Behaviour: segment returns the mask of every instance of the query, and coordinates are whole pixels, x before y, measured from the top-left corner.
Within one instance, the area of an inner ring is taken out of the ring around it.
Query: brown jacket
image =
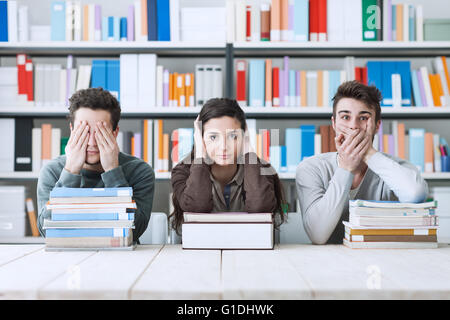
[[[172,169],[171,180],[174,194],[183,212],[211,212],[213,208],[212,183],[210,179],[210,166],[204,163],[200,164],[196,164],[192,160],[192,164],[188,164],[181,162]],[[249,154],[245,154],[244,171],[245,211],[250,213],[261,212],[275,212],[277,204],[274,187],[274,179],[276,172],[268,163],[256,157],[256,153],[252,155],[252,159],[257,158],[256,164],[249,164]],[[268,172],[273,174],[261,174],[261,171]]]

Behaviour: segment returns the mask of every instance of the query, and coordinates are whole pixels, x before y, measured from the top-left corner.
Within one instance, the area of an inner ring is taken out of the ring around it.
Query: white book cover
[[[173,42],[179,42],[180,40],[180,0],[170,0],[170,41]]]
[[[222,67],[219,65],[214,65],[213,72],[213,88],[212,97],[215,98],[222,98],[223,96],[223,92]]]
[[[15,119],[4,118],[0,120],[0,135],[2,138],[2,151],[0,154],[0,167],[2,172],[14,172],[15,148]]]
[[[61,129],[59,128],[52,128],[51,131],[52,136],[51,139],[51,144],[52,142],[51,149],[51,158],[54,159],[59,156],[60,156],[61,140]]]
[[[317,106],[317,80],[318,76],[317,71],[308,71],[306,72],[307,92],[307,106],[311,106],[313,107]]]
[[[395,108],[401,108],[402,104],[401,87],[401,78],[400,74],[393,74],[391,75],[392,93],[392,106]]]
[[[346,76],[346,81],[351,81],[355,80],[355,57],[353,56],[348,56],[346,57],[345,58],[345,63],[344,61],[345,66]]]
[[[121,105],[123,109],[136,108],[138,100],[138,54],[120,54],[120,85]]]
[[[442,172],[442,167],[440,151],[439,150],[440,138],[439,134],[433,134],[433,144],[434,164],[434,171],[437,172]]]
[[[43,71],[44,76],[44,80],[43,85],[44,85],[43,92],[43,105],[46,106],[51,106],[52,104],[52,90],[54,90],[55,89],[51,87],[52,83],[52,65],[50,64],[44,64],[44,73]]]
[[[141,1],[135,1],[134,4],[134,18],[135,28],[134,27],[135,34],[135,38],[134,36],[135,41],[143,41],[142,35],[142,31],[141,12]]]
[[[195,85],[195,93],[196,105],[202,106],[205,101],[204,100],[204,83],[205,69],[204,65],[196,65],[195,68],[195,80],[196,78]]]
[[[17,16],[18,18],[18,12],[17,1],[14,1],[10,0],[8,1],[7,2],[7,13],[8,23],[7,21],[8,27],[8,42],[17,42],[18,40],[18,21]]]
[[[344,0],[344,8],[345,6],[344,15],[344,25],[345,23],[344,31],[345,29],[344,36],[345,36],[344,40],[348,42],[362,42],[362,0]]]
[[[82,22],[81,21],[81,5],[80,1],[74,1],[73,4],[73,11],[74,27],[74,31],[73,40],[76,41],[81,41],[81,37],[82,33],[81,26]]]
[[[20,42],[28,42],[29,40],[29,21],[28,10],[28,6],[26,6],[20,5],[18,11],[18,37]]]
[[[203,94],[204,102],[206,102],[211,98],[213,97],[214,87],[214,66],[212,65],[205,65],[204,68],[205,68],[204,75],[203,90]]]
[[[342,70],[340,73],[340,84],[344,83],[344,82],[348,81],[347,79],[347,75],[345,70]]]
[[[42,136],[42,132],[41,128],[33,128],[32,131],[32,171],[34,172],[38,172],[41,168],[41,162]]]
[[[416,5],[416,41],[422,41],[424,40],[423,33],[423,9],[422,5]]]
[[[247,129],[248,127],[248,132],[250,140],[250,143],[253,150],[254,151],[256,152],[256,140],[257,132],[256,119],[246,119]]]
[[[94,41],[95,39],[95,4],[91,3],[89,3],[88,6],[88,40],[90,41]]]
[[[246,39],[246,5],[244,1],[237,1],[235,4],[235,18],[236,22],[235,38],[236,42],[244,42]]]
[[[148,125],[147,138],[148,145],[147,146],[147,154],[148,164],[153,167],[154,162],[153,161],[153,120],[149,119],[146,119],[147,125]]]
[[[319,134],[315,134],[314,139],[314,155],[318,155],[321,154],[322,147],[321,144],[321,135]]]
[[[388,27],[392,25],[392,16],[388,15],[388,12],[391,12],[392,15],[392,10],[391,8],[392,4],[391,0],[385,0],[383,1],[382,10],[382,15],[383,37],[383,41],[389,41],[389,37],[392,32],[392,28]]]
[[[52,64],[51,67],[51,85],[46,87],[49,87],[50,91],[50,102],[51,106],[56,107],[60,106],[59,95],[60,91],[59,90],[60,86],[61,72],[61,65],[57,64]]]
[[[119,148],[120,152],[123,152],[124,140],[123,132],[121,131],[119,131],[119,132],[116,139],[117,144]]]
[[[273,249],[273,223],[186,223],[182,224],[182,245],[183,249]]]
[[[138,57],[138,106],[148,108],[155,107],[156,101],[156,62],[157,58],[155,54],[139,54]]]
[[[404,4],[403,13],[403,41],[409,42],[409,7],[412,6],[408,4]]]
[[[426,101],[426,106],[430,107],[434,107],[434,105],[429,77],[428,71],[426,66],[421,66],[420,69],[421,74],[425,91]]]
[[[394,120],[391,122],[391,126],[392,130],[391,131],[394,138],[394,156],[397,157],[399,156],[399,152],[398,135],[398,120]]]
[[[329,71],[325,70],[323,72],[323,106],[325,107],[329,107],[330,105],[330,100],[331,98],[329,96]]]
[[[74,13],[73,2],[71,1],[66,1],[66,15],[65,20],[66,24],[65,29],[66,27],[66,33],[65,37],[66,41],[73,41],[74,39]]]
[[[156,69],[156,106],[161,107],[159,106],[163,106],[163,74],[164,70],[162,65],[158,65]]]
[[[251,7],[251,41],[254,42],[259,42],[261,37],[261,19],[260,6],[255,3],[253,3]]]
[[[35,86],[34,91],[34,95],[35,105],[39,107],[44,105],[44,87],[45,89],[44,65],[42,64],[36,64],[35,67],[34,82]]]
[[[78,71],[78,70],[74,68],[75,69],[71,69],[71,74],[69,88],[69,92],[68,97],[70,98],[75,92],[76,86],[76,82]]]
[[[236,11],[235,6],[235,2],[232,0],[227,0],[226,3],[226,14],[227,34],[227,43],[234,43],[235,41],[235,26],[236,28],[235,15]]]
[[[58,107],[65,106],[65,102],[67,86],[67,70],[65,69],[61,69],[60,72],[59,84],[58,101]]]
[[[170,74],[168,70],[166,68],[163,72],[163,95],[164,93],[164,88],[166,88],[166,90],[169,90],[170,78]],[[164,103],[164,95],[163,97],[163,101],[162,106],[164,106],[166,107],[170,105],[170,102],[168,98],[167,99],[166,103],[165,101]],[[166,94],[169,98],[169,92],[168,92]],[[194,105],[194,102],[192,102],[192,105]],[[166,104],[168,105],[165,105]]]
[[[187,73],[189,74],[185,74],[185,86],[186,88],[190,87],[193,80],[191,76],[191,74]],[[186,100],[189,104],[189,106],[194,106],[195,102],[194,101],[194,95],[188,94],[190,95],[186,95]]]

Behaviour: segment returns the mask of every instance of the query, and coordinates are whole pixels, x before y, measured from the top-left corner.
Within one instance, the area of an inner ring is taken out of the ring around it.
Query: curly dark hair
[[[100,88],[94,88],[82,89],[77,91],[73,94],[69,100],[70,104],[69,109],[69,113],[68,118],[71,124],[74,125],[75,113],[79,108],[87,108],[95,110],[104,110],[109,111],[111,117],[111,121],[112,129],[116,130],[118,123],[120,119],[121,111],[120,105],[118,101],[110,92],[99,87]]]
[[[380,102],[382,98],[382,94],[374,85],[368,86],[358,81],[354,80],[355,81],[348,81],[343,83],[339,86],[335,95],[333,98],[333,117],[337,118],[336,117],[336,107],[339,101],[343,98],[352,98],[359,101],[363,102],[367,107],[375,111],[375,122],[377,123],[381,118],[381,111]]]

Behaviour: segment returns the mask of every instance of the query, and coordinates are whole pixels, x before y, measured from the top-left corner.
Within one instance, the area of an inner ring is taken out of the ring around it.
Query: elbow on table
[[[406,203],[418,203],[422,202],[426,200],[428,194],[428,190],[427,186],[422,185],[418,185],[410,192],[403,197],[400,201]]]

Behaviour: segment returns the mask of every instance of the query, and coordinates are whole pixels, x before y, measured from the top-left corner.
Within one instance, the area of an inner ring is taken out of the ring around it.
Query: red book
[[[172,154],[171,159],[172,157],[172,162],[174,165],[175,166],[179,161],[178,145],[179,141],[178,129],[177,129],[172,132],[172,138],[171,136],[172,144]]]
[[[31,58],[26,60],[25,69],[25,78],[27,93],[26,91],[28,101],[32,101],[34,100],[33,81],[33,66]]]
[[[272,106],[275,107],[279,107],[280,105],[280,99],[279,80],[279,67],[275,67],[274,69],[273,67],[272,82]]]
[[[244,60],[237,60],[236,65],[237,74],[236,79],[236,98],[240,106],[243,107],[247,105],[246,98],[246,76],[247,62]]]
[[[368,78],[367,71],[367,67],[363,67],[361,68],[361,72],[362,80],[363,84],[368,85]]]
[[[251,41],[251,7],[252,6],[248,5],[246,7],[246,39],[247,41]]]
[[[319,9],[318,0],[310,0],[309,7],[309,35],[310,41],[318,41],[319,23],[318,9]]]
[[[262,138],[263,140],[263,159],[268,162],[270,161],[270,133],[268,129],[264,129]]]
[[[17,64],[18,74],[18,94],[27,94],[26,80],[25,69],[26,59],[26,55],[24,54],[17,54],[16,60]]]
[[[362,83],[361,70],[361,68],[359,67],[355,67],[355,80],[358,81]]]
[[[317,0],[318,2],[317,6],[318,6],[317,12],[318,20],[318,41],[327,41],[327,0]]]

